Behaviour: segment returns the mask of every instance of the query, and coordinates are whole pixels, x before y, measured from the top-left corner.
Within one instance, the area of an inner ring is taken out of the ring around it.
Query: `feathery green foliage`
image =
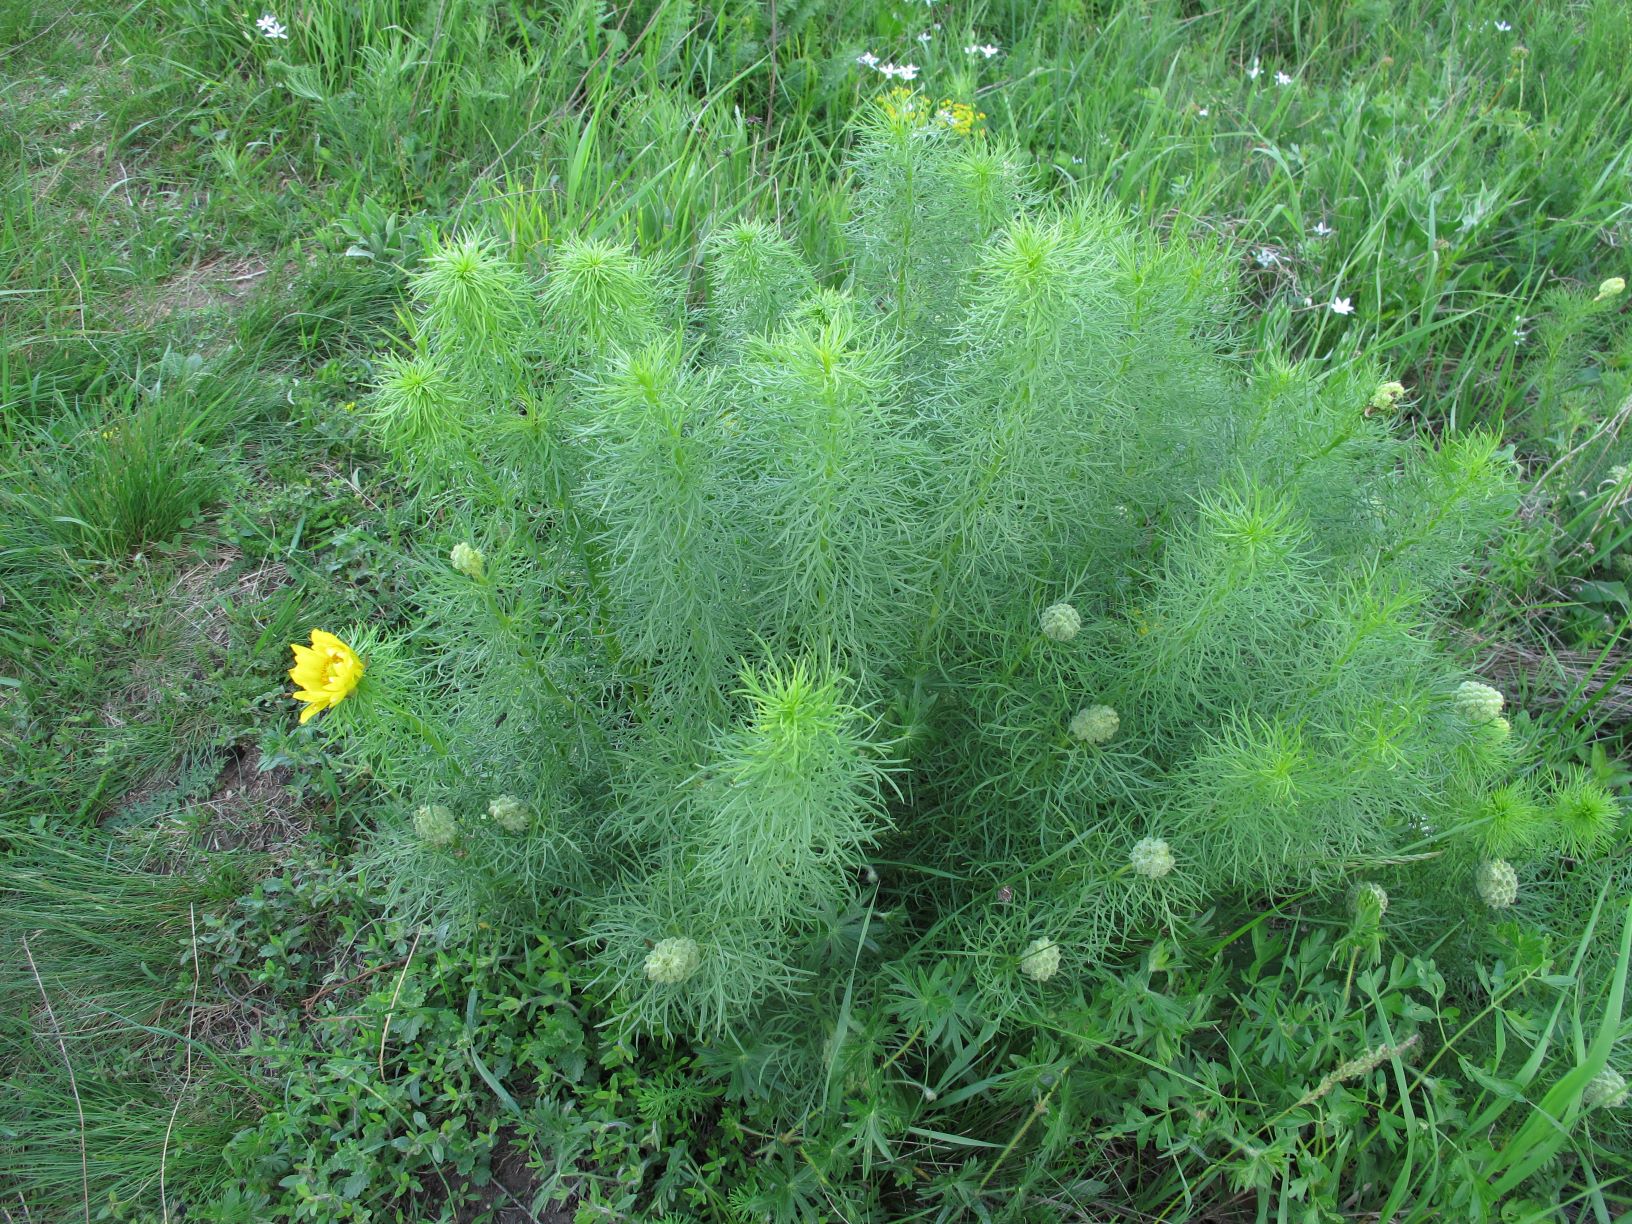
[[[1378,375],[1360,363],[1326,373],[1270,356],[1248,369],[1233,358],[1233,278],[1217,252],[1193,241],[1156,242],[1102,206],[1037,207],[1010,152],[929,121],[900,94],[868,114],[857,151],[855,279],[826,289],[765,226],[742,227],[714,242],[702,328],[681,325],[664,269],[603,241],[563,241],[536,290],[490,243],[459,233],[432,250],[416,283],[411,346],[447,375],[446,400],[472,404],[467,465],[377,413],[382,439],[512,563],[500,573],[426,584],[419,641],[381,642],[359,697],[332,715],[335,744],[411,806],[445,803],[468,830],[496,792],[550,796],[544,829],[522,840],[460,832],[455,873],[502,896],[525,879],[555,882],[627,1030],[743,1039],[830,996],[835,979],[866,995],[875,964],[961,963],[1004,1029],[1036,1024],[1052,988],[1025,950],[1045,945],[1075,975],[1186,914],[1272,898],[1342,893],[1361,870],[1412,856],[1473,856],[1491,841],[1541,849],[1510,809],[1524,752],[1458,701],[1462,675],[1435,632],[1514,507],[1513,463],[1488,434],[1420,439],[1373,412]],[[423,852],[376,856],[421,909],[451,920],[460,891],[420,866]],[[1148,838],[1167,842],[1169,871],[1135,870],[1129,856]],[[1592,804],[1564,790],[1567,836],[1591,836]],[[559,497],[531,521],[521,515],[542,466]],[[792,1068],[818,1056],[817,1029],[781,1052]],[[547,437],[515,427],[547,404]],[[1076,629],[1042,630],[1064,604]],[[401,380],[388,368],[379,395],[390,404]],[[864,931],[835,940],[851,913]]]

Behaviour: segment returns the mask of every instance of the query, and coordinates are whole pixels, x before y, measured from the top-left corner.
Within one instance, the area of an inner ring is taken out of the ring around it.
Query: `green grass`
[[[1632,528],[1618,418],[1632,395],[1630,296],[1594,301],[1600,281],[1632,275],[1632,17],[1620,0],[1504,6],[1479,0],[1265,0],[1228,6],[1071,0],[928,5],[895,1],[318,0],[284,11],[287,41],[257,35],[252,11],[214,0],[46,5],[0,0],[0,776],[0,1207],[25,1202],[34,1219],[82,1218],[82,1142],[98,1166],[89,1213],[150,1220],[225,1194],[219,1148],[277,1097],[267,1062],[246,1055],[246,1026],[266,1025],[296,1050],[341,1025],[303,1007],[311,992],[413,957],[369,942],[379,903],[349,857],[369,814],[369,779],[339,774],[294,722],[283,692],[288,641],[398,602],[419,578],[406,559],[440,509],[414,500],[362,429],[377,354],[391,346],[403,291],[431,234],[477,225],[535,264],[568,235],[637,245],[705,303],[699,256],[710,236],[743,218],[774,219],[825,276],[841,280],[853,247],[843,161],[855,111],[888,85],[858,55],[919,64],[927,94],[976,103],[987,131],[1027,153],[1039,193],[1103,197],[1149,226],[1225,247],[1248,294],[1252,342],[1334,362],[1367,349],[1405,386],[1412,421],[1436,435],[1480,424],[1501,430],[1528,479],[1527,528],[1463,618],[1473,656],[1498,661],[1555,742],[1553,767],[1587,766],[1624,796]],[[300,906],[241,904],[299,861],[302,837],[320,848]],[[537,1086],[466,1068],[494,1117]],[[597,1180],[652,1158],[601,1138],[584,1155]],[[400,1183],[362,1187],[357,1197],[410,1201],[434,1180],[409,1159]],[[371,1038],[325,1050],[368,1085]],[[232,913],[254,934],[199,944],[197,925]],[[337,985],[332,998],[385,1013],[389,1002]],[[461,1032],[463,997],[436,1012],[436,1023]],[[252,981],[260,949],[288,980]],[[1591,1138],[1625,1154],[1625,1124]],[[526,1127],[569,1146],[529,1105]],[[612,1072],[596,1106],[618,1118]]]

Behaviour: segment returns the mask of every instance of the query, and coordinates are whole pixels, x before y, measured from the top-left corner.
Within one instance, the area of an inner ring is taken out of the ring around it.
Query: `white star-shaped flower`
[[[1260,76],[1262,71],[1259,58],[1255,57],[1251,64],[1245,71],[1245,73],[1249,80],[1255,80]]]
[[[1340,298],[1335,296],[1329,304],[1329,308],[1333,313],[1346,316],[1353,314],[1354,310],[1351,298]]]
[[[1293,80],[1292,76],[1283,71],[1278,71],[1275,76],[1276,85],[1285,86],[1292,84]]]
[[[1513,29],[1511,24],[1505,21],[1499,20],[1494,23],[1496,31],[1504,33],[1509,32]]]
[[[1335,233],[1335,229],[1329,226],[1322,220],[1316,224],[1312,231],[1317,238],[1324,238],[1330,236]]]
[[[871,68],[876,68],[880,62],[879,57],[868,51],[857,57],[857,63],[863,66]]]
[[[288,31],[272,13],[265,13],[256,22],[257,29],[267,38],[273,40],[283,40],[288,38]]]
[[[933,36],[930,31],[924,31],[917,36],[917,40],[922,44],[927,44],[931,42]]]
[[[1259,248],[1255,256],[1255,260],[1260,267],[1268,268],[1278,262],[1278,253],[1269,247]]]
[[[910,63],[897,67],[895,75],[905,81],[911,81],[915,79],[919,73],[919,67],[913,64]]]

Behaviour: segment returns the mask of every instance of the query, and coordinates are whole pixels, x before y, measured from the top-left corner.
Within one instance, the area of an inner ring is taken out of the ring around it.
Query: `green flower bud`
[[[1162,879],[1174,870],[1175,860],[1168,843],[1161,839],[1145,838],[1135,844],[1130,853],[1129,860],[1132,869],[1136,874],[1152,879]]]
[[[1115,709],[1104,704],[1082,708],[1069,722],[1069,732],[1077,741],[1097,744],[1107,742],[1117,734],[1120,724],[1119,715]]]
[[[1081,626],[1081,616],[1071,604],[1062,602],[1051,605],[1042,612],[1040,619],[1040,628],[1044,636],[1054,641],[1065,642],[1073,640],[1077,635]]]
[[[648,954],[644,963],[644,971],[649,980],[660,984],[673,985],[681,983],[691,977],[700,966],[701,953],[697,941],[684,937],[671,937],[659,941]]]
[[[456,840],[458,832],[456,818],[450,809],[440,804],[418,806],[413,814],[412,821],[414,832],[423,842],[435,847],[448,847]]]
[[[531,824],[531,812],[513,795],[506,794],[498,796],[491,800],[488,806],[488,814],[500,827],[508,832],[517,833],[524,832]]]
[[[1491,722],[1502,714],[1504,698],[1500,691],[1486,684],[1470,680],[1459,684],[1453,699],[1453,705],[1459,715],[1470,723],[1479,724]]]
[[[1061,956],[1059,945],[1050,939],[1040,938],[1030,943],[1020,958],[1019,967],[1022,974],[1038,982],[1045,982],[1056,974],[1060,966]]]
[[[1615,1068],[1607,1067],[1590,1080],[1583,1093],[1583,1107],[1588,1110],[1600,1108],[1616,1108],[1626,1103],[1629,1096],[1629,1087],[1624,1077]]]
[[[1493,909],[1501,909],[1513,905],[1517,898],[1518,882],[1515,870],[1506,860],[1496,859],[1481,863],[1477,870],[1475,880],[1476,891],[1485,904]]]
[[[1622,277],[1617,276],[1608,278],[1601,282],[1594,302],[1603,301],[1617,296],[1626,290],[1626,280]]]
[[[1378,918],[1387,913],[1389,900],[1386,890],[1374,882],[1364,881],[1355,886],[1350,896],[1351,911],[1358,917],[1364,917],[1374,905]]]
[[[453,547],[450,556],[452,568],[472,579],[481,579],[484,573],[485,559],[482,553],[469,543],[461,542]]]

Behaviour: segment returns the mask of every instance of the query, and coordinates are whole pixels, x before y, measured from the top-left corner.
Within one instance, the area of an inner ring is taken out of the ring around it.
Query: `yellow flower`
[[[929,120],[927,104],[912,90],[900,85],[887,91],[880,100],[886,116],[899,127],[906,128],[923,126]]]
[[[296,644],[291,645],[296,665],[287,673],[298,689],[291,697],[307,704],[299,719],[302,725],[319,712],[337,705],[355,690],[365,670],[364,664],[354,651],[331,633],[315,629],[311,633],[311,646]]]
[[[981,120],[986,118],[985,113],[976,111],[969,103],[943,100],[937,112],[937,119],[956,133],[965,136],[971,135]]]
[[[967,103],[944,99],[938,104],[908,88],[897,86],[886,92],[879,101],[887,117],[899,129],[923,128],[937,123],[962,136],[969,136],[987,116]]]

